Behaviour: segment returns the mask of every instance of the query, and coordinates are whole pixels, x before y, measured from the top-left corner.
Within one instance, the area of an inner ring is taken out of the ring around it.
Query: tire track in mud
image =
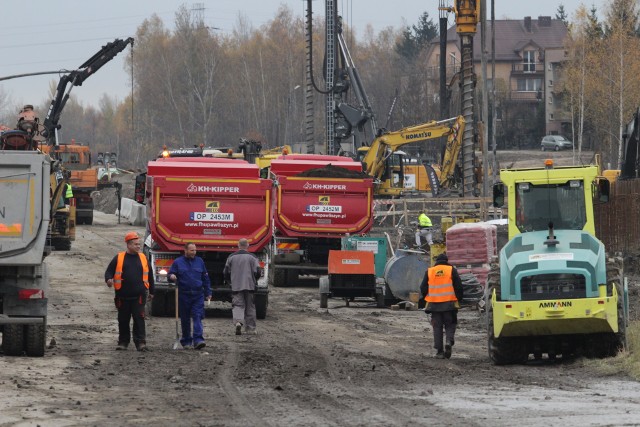
[[[306,339],[307,334],[303,332],[298,334],[292,333],[291,338],[285,337],[286,341],[290,343],[297,343],[296,347],[302,346],[308,349],[313,349],[309,353],[316,355],[318,360],[317,364],[321,367],[318,371],[327,374],[329,381],[324,381],[327,388],[331,388],[333,392],[330,396],[322,384],[318,384],[313,381],[309,381],[309,385],[315,388],[323,397],[332,399],[336,404],[327,404],[328,411],[319,414],[326,423],[326,417],[337,408],[351,403],[350,413],[356,414],[375,409],[376,414],[366,414],[367,419],[373,416],[380,421],[381,417],[384,421],[383,425],[406,425],[417,420],[381,399],[371,395],[371,389],[350,382],[339,369],[343,365],[332,353],[340,351],[340,344],[329,342]],[[290,298],[299,298],[301,295],[294,296],[290,288],[281,294],[287,306],[291,306]],[[362,329],[370,329],[371,323],[363,319],[348,319],[352,323],[356,323],[362,326]],[[339,425],[345,422],[345,418],[337,417],[334,421]],[[273,333],[281,335],[283,331],[274,328]],[[318,337],[313,332],[310,337]],[[374,361],[380,357],[373,356]],[[331,320],[341,321],[339,318]],[[345,398],[350,402],[346,403]]]
[[[262,397],[261,401],[265,406],[257,409],[263,409],[261,424],[267,423],[263,416],[272,416],[279,411],[287,415],[284,421],[276,414],[274,422],[296,425],[323,425],[340,426],[355,423],[344,421],[349,420],[339,408],[344,408],[343,397],[329,394],[313,385],[307,373],[314,370],[305,365],[313,358],[304,356],[307,352],[302,353],[298,344],[297,335],[284,330],[281,323],[272,324],[261,321],[258,325],[260,335],[255,338],[263,342],[252,343],[251,355],[257,356],[259,366],[255,365],[256,361],[248,357],[246,370],[256,371],[265,370],[260,379],[272,394],[275,390],[274,398],[269,401],[264,400],[264,386],[261,393]],[[307,368],[302,378],[296,375],[301,368]],[[269,361],[268,367],[261,363],[265,358]],[[283,359],[283,355],[287,356],[284,363],[278,363]],[[239,346],[240,342],[235,342],[232,346]],[[277,347],[276,353],[269,349]],[[278,312],[282,311],[282,307],[278,307]],[[276,314],[271,318],[279,316]]]
[[[417,377],[407,370],[400,369],[394,360],[379,354],[367,354],[354,352],[345,347],[346,342],[325,340],[319,341],[305,340],[304,346],[314,348],[314,353],[322,358],[324,367],[332,383],[332,387],[341,386],[344,390],[344,394],[355,399],[357,403],[362,404],[362,400],[356,400],[361,396],[366,396],[366,408],[376,408],[378,417],[383,417],[386,425],[407,425],[416,422],[420,423],[425,421],[448,424],[453,423],[457,425],[477,425],[464,418],[454,414],[431,403],[428,398],[420,398],[420,402],[428,405],[428,411],[421,411],[413,416],[398,408],[381,398],[371,395],[375,387],[369,387],[352,383],[350,379],[346,379],[340,368],[348,372],[353,369],[353,365],[341,363],[339,353],[348,354],[343,358],[348,361],[352,361],[351,355],[358,357],[362,361],[384,366],[390,371],[386,374],[381,374],[381,381],[388,385],[392,381],[399,384],[415,385]],[[358,305],[344,309],[349,310],[367,309],[360,316],[355,312],[334,311],[329,319],[324,318],[328,326],[335,322],[343,326],[346,322],[353,329],[366,331],[374,339],[384,341],[388,339],[388,332],[397,337],[402,332],[397,325],[385,321],[384,317],[370,317],[378,311],[370,312],[368,307],[361,305],[365,302],[357,302]],[[296,338],[303,339],[307,334],[302,334]],[[423,396],[433,391],[426,389]],[[424,412],[429,414],[426,421]],[[444,369],[454,369],[450,365]],[[310,337],[318,337],[314,333]]]
[[[239,389],[234,383],[235,374],[238,369],[238,363],[239,355],[238,344],[234,342],[227,343],[227,349],[221,371],[219,375],[219,379],[218,384],[238,415],[246,419],[246,425],[270,425],[258,413],[248,399],[245,398]]]
[[[397,409],[390,404],[376,397],[371,396],[371,391],[363,387],[350,383],[345,383],[336,368],[338,363],[337,359],[330,354],[326,347],[314,345],[319,355],[324,359],[327,372],[334,384],[339,384],[347,390],[353,396],[367,396],[367,400],[370,405],[380,411],[382,416],[386,418],[391,417],[389,420],[389,425],[397,424],[406,425],[414,421],[412,417]],[[331,348],[336,348],[335,345]]]

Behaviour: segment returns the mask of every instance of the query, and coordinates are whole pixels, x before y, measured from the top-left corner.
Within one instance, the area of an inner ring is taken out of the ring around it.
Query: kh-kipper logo
[[[191,183],[186,189],[187,192],[195,192],[218,193],[240,193],[239,187],[219,186],[198,185]]]
[[[308,190],[346,190],[347,186],[345,185],[327,184],[314,184],[307,182],[303,185],[303,189]]]

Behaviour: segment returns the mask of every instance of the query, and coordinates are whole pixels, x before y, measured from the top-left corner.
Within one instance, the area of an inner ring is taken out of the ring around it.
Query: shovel
[[[176,284],[175,291],[175,311],[176,333],[176,341],[174,342],[173,349],[176,350],[181,348],[180,337],[179,312],[178,292],[178,288]]]

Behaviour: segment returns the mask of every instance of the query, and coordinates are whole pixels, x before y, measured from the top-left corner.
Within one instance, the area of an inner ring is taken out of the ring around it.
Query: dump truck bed
[[[346,234],[364,234],[371,228],[373,221],[373,178],[361,176],[361,164],[346,158],[334,158],[335,156],[300,156],[296,159],[290,160],[291,156],[287,156],[287,160],[283,158],[271,161],[271,172],[277,181],[276,200],[274,208],[274,223],[283,236],[292,237],[341,237]],[[305,176],[305,171],[327,169],[325,176]],[[344,176],[356,176],[351,179]]]
[[[42,263],[50,217],[49,187],[50,171],[50,160],[47,155],[37,151],[10,151],[0,151],[0,265],[38,265]]]
[[[268,244],[272,231],[270,211],[272,200],[272,180],[259,178],[258,166],[239,160],[204,158],[168,158],[149,162],[147,178],[148,218],[153,239],[163,250],[180,251],[186,242],[195,242],[200,250],[230,252],[236,251],[239,238],[247,238],[250,244],[249,251],[254,252]]]

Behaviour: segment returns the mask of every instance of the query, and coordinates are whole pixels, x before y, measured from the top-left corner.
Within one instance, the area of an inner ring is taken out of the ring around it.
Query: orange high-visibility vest
[[[440,303],[442,302],[457,301],[453,285],[452,276],[453,267],[449,265],[437,265],[428,269],[428,293],[425,298],[426,302]]]
[[[121,289],[122,285],[122,273],[124,260],[126,252],[119,252],[118,255],[114,278],[114,288],[116,291]],[[148,275],[149,271],[147,259],[143,253],[138,253],[143,269],[143,282],[146,289],[149,289]]]

